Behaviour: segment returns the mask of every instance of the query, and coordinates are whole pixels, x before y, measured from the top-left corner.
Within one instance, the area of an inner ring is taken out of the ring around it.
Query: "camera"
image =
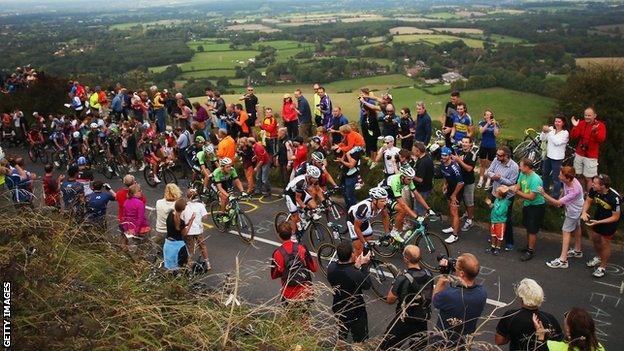
[[[588,144],[581,144],[580,146],[581,150],[584,150],[582,151],[587,152],[589,148]]]
[[[437,259],[438,262],[444,259],[448,260],[446,265],[440,265],[439,263],[439,270],[441,274],[450,274],[454,272],[455,272],[456,262],[457,264],[457,258],[449,258],[448,256],[444,255],[439,255],[438,254]]]

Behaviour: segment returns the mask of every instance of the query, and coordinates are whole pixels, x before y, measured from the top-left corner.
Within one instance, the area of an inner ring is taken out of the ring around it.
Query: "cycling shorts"
[[[286,203],[287,208],[289,212],[290,213],[294,213],[298,212],[298,208],[296,203],[295,198],[296,195],[291,195],[293,196],[286,194],[288,195],[284,195]],[[304,192],[303,198],[303,202],[307,205],[312,198],[307,192]]]
[[[373,233],[373,231],[369,221],[366,221],[361,223],[360,227],[362,234],[365,238],[371,236]],[[347,221],[347,226],[351,240],[354,241],[359,239],[355,231],[355,226],[353,222]]]

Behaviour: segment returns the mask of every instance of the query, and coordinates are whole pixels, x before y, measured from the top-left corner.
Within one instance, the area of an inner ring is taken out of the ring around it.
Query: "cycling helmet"
[[[404,165],[399,170],[401,175],[409,178],[413,178],[415,176],[415,172],[413,168],[412,167],[408,165]]]
[[[150,126],[151,125],[147,122],[145,122],[142,124],[142,128],[144,129],[148,129]]]
[[[215,152],[214,147],[212,144],[205,144],[203,148],[203,150],[205,153],[212,154]]]
[[[111,126],[109,129],[109,130],[112,134],[116,134],[120,131],[119,130],[117,126]]]
[[[232,160],[230,158],[226,157],[225,157],[220,160],[220,166],[224,167],[225,166],[230,165],[232,164]]]
[[[314,161],[320,162],[324,161],[325,157],[322,152],[317,151],[312,153],[311,158]]]
[[[83,166],[87,164],[87,161],[85,157],[83,156],[82,156],[77,159],[77,165],[79,166]]]
[[[74,131],[72,134],[73,138],[79,138],[80,136],[80,132],[78,131]]]
[[[372,199],[387,199],[388,197],[388,195],[387,190],[381,187],[374,187],[369,190],[369,197]]]
[[[93,121],[90,125],[91,130],[92,129],[94,129],[98,128],[98,124],[94,122]]]
[[[321,172],[319,168],[315,166],[311,165],[308,165],[306,172],[306,175],[315,179],[316,179],[320,178],[321,174]]]
[[[195,142],[205,142],[205,138],[202,136],[198,136],[195,138]]]

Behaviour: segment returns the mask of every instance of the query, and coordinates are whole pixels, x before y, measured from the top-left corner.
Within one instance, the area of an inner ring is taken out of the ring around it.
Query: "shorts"
[[[497,240],[502,241],[504,237],[504,235],[506,223],[492,223],[490,227],[490,235],[496,237]]]
[[[594,177],[594,176],[598,175],[598,160],[593,158],[589,158],[582,156],[578,154],[575,154],[573,166],[577,175],[582,175],[588,178]]]
[[[285,195],[286,205],[289,212],[290,213],[294,213],[298,212],[298,208],[295,199],[295,195]],[[312,197],[306,192],[304,192],[303,201],[305,205],[306,203],[306,206],[311,199],[312,201]]]
[[[534,205],[524,206],[522,210],[523,214],[523,218],[522,221],[524,226],[528,233],[533,234],[537,234],[541,228],[545,212],[545,204],[538,205]]]
[[[366,237],[371,236],[373,232],[372,228],[368,220],[359,225],[363,236]],[[355,231],[355,225],[349,221],[347,221],[347,226],[351,240],[353,241],[358,240],[358,237]]]
[[[566,216],[561,230],[564,232],[567,232],[571,233],[575,231],[578,226],[580,226],[580,218],[574,218],[568,217]]]
[[[492,148],[480,147],[478,154],[479,159],[483,159],[481,160],[488,159],[489,161],[493,161],[495,157],[497,148]]]
[[[472,184],[465,184],[463,188],[463,196],[464,204],[468,207],[474,206],[474,199],[475,185],[474,183]]]
[[[590,228],[591,230],[604,237],[608,240],[611,240],[617,229],[619,221],[614,223],[602,224],[591,226]]]

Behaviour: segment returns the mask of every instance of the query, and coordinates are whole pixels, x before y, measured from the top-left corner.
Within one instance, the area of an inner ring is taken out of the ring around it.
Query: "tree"
[[[624,111],[621,107],[621,98],[624,94],[624,71],[616,67],[598,66],[596,65],[584,70],[578,70],[568,78],[567,83],[560,92],[557,110],[561,116],[576,116],[582,118],[584,109],[588,106],[594,106],[600,120],[606,124],[607,130],[607,140],[600,148],[599,172],[611,175],[615,187],[621,190],[624,186],[624,179],[621,175],[621,142],[624,138]]]
[[[204,52],[204,48],[203,45],[199,45],[197,48],[197,52]]]

